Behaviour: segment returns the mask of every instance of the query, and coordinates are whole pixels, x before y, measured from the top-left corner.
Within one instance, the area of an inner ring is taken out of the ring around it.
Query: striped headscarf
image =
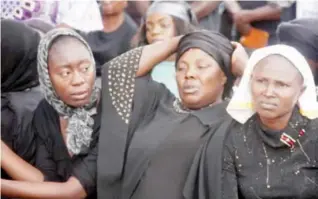
[[[38,63],[37,65],[39,76],[40,85],[43,92],[47,101],[59,114],[61,116],[68,119],[68,123],[66,131],[67,135],[66,145],[68,150],[72,153],[76,155],[76,154],[87,153],[90,145],[91,137],[93,130],[94,121],[92,115],[96,114],[96,105],[100,92],[95,83],[90,101],[86,106],[79,108],[75,108],[68,105],[63,102],[57,95],[54,89],[49,75],[48,68],[48,53],[50,48],[57,38],[61,36],[68,36],[73,37],[77,39],[84,44],[89,52],[91,61],[95,69],[95,64],[92,52],[89,46],[83,38],[73,30],[65,28],[59,28],[49,31],[41,40],[38,49]]]

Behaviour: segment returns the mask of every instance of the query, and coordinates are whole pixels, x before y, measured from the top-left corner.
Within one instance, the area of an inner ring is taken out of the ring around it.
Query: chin
[[[279,116],[278,115],[276,112],[267,110],[261,110],[257,111],[257,112],[260,118],[269,119],[275,119]]]
[[[89,99],[84,99],[86,100],[75,101],[71,103],[73,104],[69,104],[72,106],[78,108],[82,107],[88,104],[89,103]]]

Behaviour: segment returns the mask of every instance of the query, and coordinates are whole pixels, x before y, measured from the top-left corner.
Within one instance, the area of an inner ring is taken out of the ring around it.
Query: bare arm
[[[279,20],[281,15],[282,10],[281,7],[273,3],[272,3],[269,5],[264,6],[248,11],[250,12],[249,16],[249,20],[252,22],[256,21],[273,20]]]
[[[191,3],[191,7],[194,12],[199,20],[202,18],[207,16],[217,8],[220,3],[220,1],[193,1],[195,2]]]
[[[61,198],[66,199],[70,198],[71,199],[86,198],[86,193],[84,189],[80,183],[75,177],[71,177],[68,181],[64,183],[46,182],[27,182],[19,181],[5,180],[1,179],[1,195],[9,197],[29,198],[42,199],[59,199]]]
[[[144,16],[145,15],[148,8],[150,4],[150,1],[149,0],[145,0],[141,1],[132,1],[128,3],[136,4],[134,5],[136,9],[141,15],[142,16]]]
[[[178,36],[171,39],[145,46],[142,51],[142,53],[139,64],[139,67],[136,74],[137,77],[143,76],[147,74],[153,69],[155,65],[166,59],[176,51],[179,41],[180,40],[182,36]]]
[[[9,176],[16,180],[27,181],[32,181],[36,182],[43,181],[44,177],[41,171],[31,165],[20,157],[15,153],[2,141],[1,142],[1,168],[5,170],[7,172]]]

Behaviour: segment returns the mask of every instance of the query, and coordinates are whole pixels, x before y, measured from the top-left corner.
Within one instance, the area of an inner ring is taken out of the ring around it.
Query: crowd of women
[[[318,19],[304,18],[282,23],[277,27],[278,44],[254,49],[250,56],[240,43],[231,41],[219,32],[199,29],[197,20],[189,5],[184,2],[156,2],[149,7],[137,33],[131,42],[132,48],[101,65],[101,77],[97,76],[96,52],[101,53],[96,42],[92,44],[85,33],[68,27],[49,27],[40,29],[29,24],[8,19],[1,20],[1,189],[1,198],[45,198],[154,199],[251,199],[260,198],[293,199],[318,199],[318,105],[316,88],[318,61]]]

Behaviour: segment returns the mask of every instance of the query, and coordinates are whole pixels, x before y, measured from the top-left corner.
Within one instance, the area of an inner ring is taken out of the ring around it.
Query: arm
[[[83,198],[87,197],[85,191],[79,181],[75,177],[71,177],[67,182],[63,183],[47,182],[43,183],[35,182],[23,182],[21,181],[1,180],[1,195],[9,197],[35,198],[44,199],[56,199],[61,198],[66,199]]]
[[[199,20],[207,16],[217,8],[220,3],[220,1],[193,1],[195,2],[191,3],[191,7],[194,12]]]
[[[148,0],[145,0],[141,1],[131,1],[128,3],[135,4],[134,6],[140,15],[143,16],[145,15],[150,4],[150,1]]]
[[[10,176],[14,179],[16,180],[27,181],[43,181],[44,177],[42,173],[37,169],[24,160],[10,149],[2,140],[1,143],[1,168],[5,170],[8,174]]]
[[[282,9],[277,5],[273,3],[272,3],[265,6],[254,9],[249,11],[250,12],[248,19],[251,22],[257,21],[272,20],[279,20],[281,15]]]
[[[138,69],[136,73],[137,78],[138,77],[143,76],[147,74],[152,70],[155,65],[166,59],[176,51],[179,42],[182,37],[183,36],[179,36],[168,40],[160,42],[145,46],[142,51],[142,54],[140,60]]]
[[[228,147],[226,144],[224,147],[223,156],[222,175],[222,192],[223,194],[222,198],[225,199],[238,199],[238,189],[237,176],[235,164],[235,157],[233,151],[230,149],[233,147]]]

